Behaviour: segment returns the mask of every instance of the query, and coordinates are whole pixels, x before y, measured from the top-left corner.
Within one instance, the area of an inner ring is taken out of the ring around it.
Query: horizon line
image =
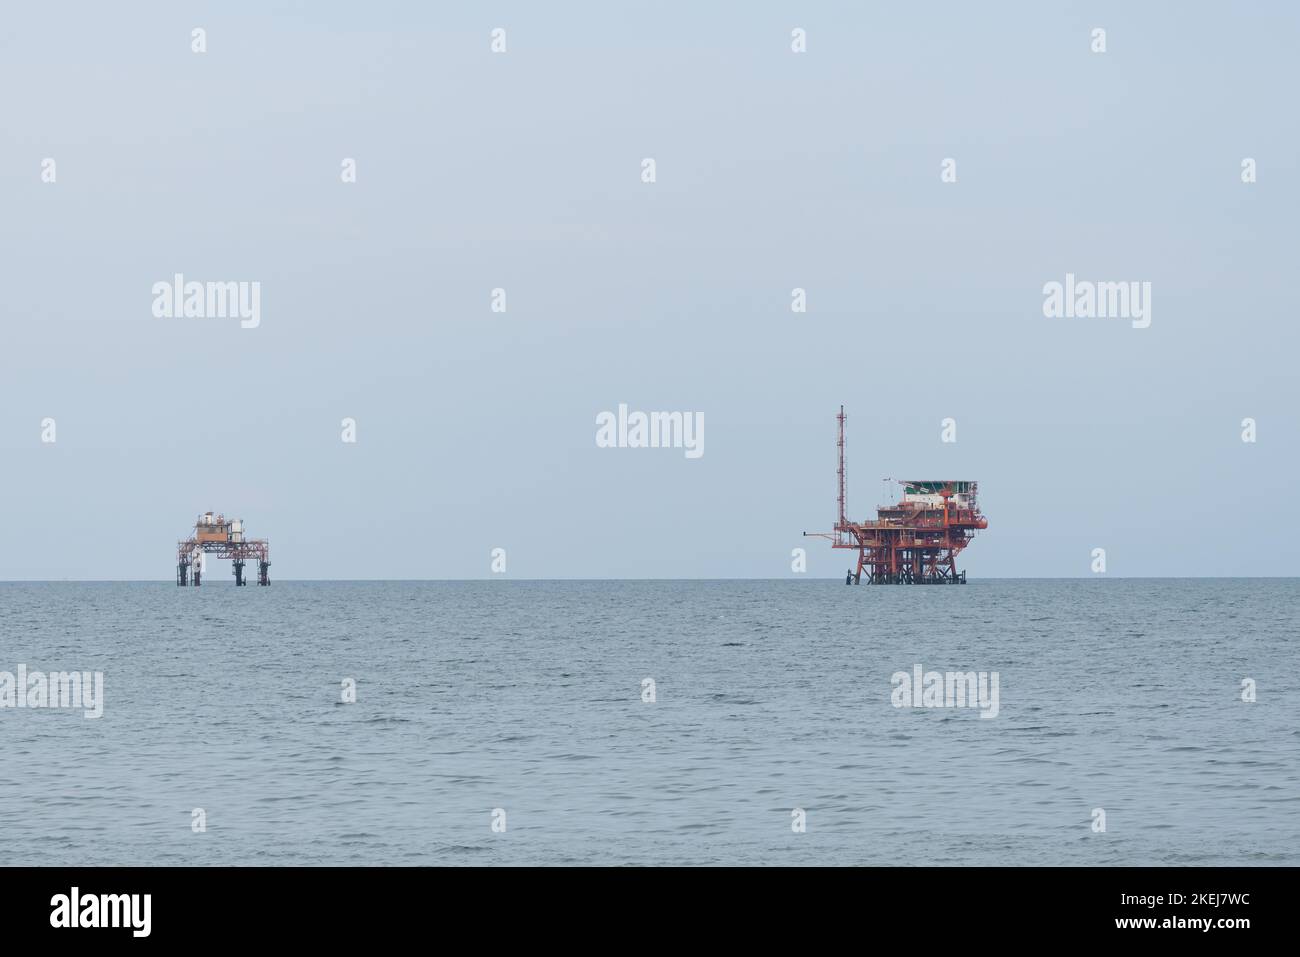
[[[497,581],[530,582],[784,582],[839,582],[839,576],[821,577],[806,576],[758,577],[690,577],[678,578],[656,577],[619,577],[597,578],[564,577],[542,578],[517,578],[497,575],[477,578],[339,578],[275,579],[271,584],[282,583],[467,583]],[[992,576],[969,579],[970,584],[992,581],[1087,581],[1113,579],[1131,581],[1300,580],[1297,575],[1219,576],[1212,575],[1164,576],[1140,575],[1130,576],[1101,574],[1084,576]],[[176,587],[196,587],[177,585],[173,579],[93,579],[61,578],[57,579],[0,579],[1,584],[170,584]],[[224,577],[210,584],[235,585]]]

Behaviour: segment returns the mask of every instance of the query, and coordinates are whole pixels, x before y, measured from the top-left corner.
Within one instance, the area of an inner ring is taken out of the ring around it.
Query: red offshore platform
[[[868,584],[966,584],[966,571],[957,572],[955,558],[968,545],[976,530],[987,529],[987,519],[979,512],[976,482],[949,480],[902,480],[903,493],[897,504],[879,507],[876,521],[852,522],[846,516],[845,415],[842,405],[838,419],[838,519],[832,533],[802,533],[806,536],[830,539],[833,547],[858,550],[857,570],[848,570],[846,584],[859,584],[866,569]]]
[[[201,585],[204,554],[212,554],[221,559],[231,559],[236,586],[246,586],[244,568],[247,561],[257,562],[259,586],[269,586],[269,542],[264,539],[251,539],[247,537],[243,519],[229,519],[209,511],[198,517],[192,535],[178,542],[177,557],[177,586],[188,586],[192,582],[193,588]]]

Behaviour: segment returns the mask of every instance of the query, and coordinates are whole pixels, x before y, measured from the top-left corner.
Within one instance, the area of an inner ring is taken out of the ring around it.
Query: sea
[[[0,583],[0,827],[3,865],[1300,865],[1300,579],[1106,579],[1083,580],[974,580],[961,587],[845,586],[841,580],[341,582],[276,581],[268,588],[209,581],[198,589],[158,583]],[[19,666],[31,673],[102,672],[101,715],[64,698],[17,707]],[[952,694],[909,694],[916,674],[958,675]],[[970,671],[989,694],[965,696]]]

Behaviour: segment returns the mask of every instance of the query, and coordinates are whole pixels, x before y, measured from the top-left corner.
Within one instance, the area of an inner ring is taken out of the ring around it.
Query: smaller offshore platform
[[[865,570],[868,584],[966,584],[966,573],[956,569],[956,557],[969,543],[977,530],[987,529],[987,520],[980,512],[977,499],[978,483],[964,480],[900,480],[904,492],[896,504],[878,506],[876,521],[853,522],[846,514],[845,417],[843,405],[838,415],[838,517],[832,533],[802,533],[809,537],[821,537],[832,541],[832,547],[858,550],[857,566],[847,572],[845,584],[860,584]]]
[[[201,586],[203,554],[210,554],[217,558],[232,560],[236,587],[248,585],[244,572],[246,563],[252,561],[257,563],[257,581],[259,586],[269,586],[269,542],[264,539],[250,539],[246,537],[243,519],[227,519],[222,515],[210,511],[198,516],[192,536],[178,542],[177,563],[177,586],[192,585],[196,587]]]

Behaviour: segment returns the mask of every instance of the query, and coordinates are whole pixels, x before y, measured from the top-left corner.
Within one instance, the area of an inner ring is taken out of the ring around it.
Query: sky
[[[1296,271],[1300,9],[1289,3],[657,3],[52,3],[15,6],[0,24],[1,451],[0,579],[172,579],[176,544],[207,509],[245,518],[250,535],[269,538],[275,579],[490,578],[492,549],[506,549],[506,578],[793,578],[791,549],[807,548],[807,577],[840,577],[849,557],[800,533],[829,530],[835,519],[835,412],[847,409],[849,514],[872,518],[888,477],[976,479],[989,525],[959,559],[972,578],[1090,576],[1093,548],[1106,549],[1108,576],[1294,575],[1297,533]],[[259,282],[260,322],[154,316],[152,287],[179,272],[189,280]],[[596,417],[619,406],[701,415],[705,450],[597,447]],[[1082,280],[1151,283],[1150,322],[1044,316],[1045,283]],[[1242,442],[1243,419],[1256,420],[1256,442]],[[793,289],[806,290],[806,312],[792,311]]]

